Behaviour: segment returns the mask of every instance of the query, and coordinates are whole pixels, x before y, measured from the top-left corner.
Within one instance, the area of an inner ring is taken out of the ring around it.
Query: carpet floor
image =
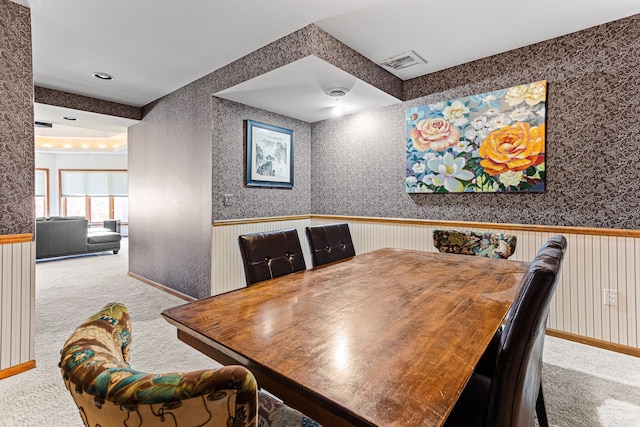
[[[72,330],[107,303],[114,301],[122,302],[129,308],[132,324],[131,364],[138,370],[156,373],[214,368],[221,365],[176,339],[176,329],[159,316],[162,310],[185,303],[182,299],[145,284],[127,275],[128,257],[127,239],[123,239],[123,247],[118,255],[104,254],[40,262],[36,263],[36,304],[35,349],[36,368],[18,375],[0,380],[0,426],[21,427],[25,426],[82,427],[82,423],[72,398],[64,387],[58,366],[59,352]],[[543,381],[550,425],[565,427],[588,427],[592,426],[621,427],[640,426],[640,359],[552,337],[546,337],[544,357]]]

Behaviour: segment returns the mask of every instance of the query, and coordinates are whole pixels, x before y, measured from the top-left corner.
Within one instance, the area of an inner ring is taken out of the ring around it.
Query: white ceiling
[[[341,41],[375,62],[411,50],[428,61],[427,65],[411,67],[395,74],[403,79],[408,79],[635,14],[640,13],[640,0],[538,0],[534,1],[491,0],[480,3],[475,0],[442,1],[402,0],[220,0],[205,2],[198,0],[113,0],[106,2],[79,0],[13,0],[31,8],[32,24],[34,80],[36,85],[134,106],[142,106],[265,45],[313,22]],[[224,96],[276,112],[294,111],[304,120],[312,122],[325,117],[319,104],[304,95],[314,86],[321,88],[327,83],[321,79],[327,71],[338,73],[316,58],[308,62],[296,63],[225,91]],[[354,91],[350,95],[367,97],[366,84],[360,94],[361,82],[352,80]],[[97,71],[113,74],[113,81],[100,81],[91,75]],[[376,106],[385,95],[369,90]],[[310,74],[305,77],[295,75],[300,69]],[[290,102],[282,106],[283,96]]]
[[[308,122],[313,122],[334,117],[333,110],[338,104],[344,108],[344,114],[349,114],[368,109],[399,103],[400,100],[354,77],[348,73],[314,56],[310,56],[215,94],[220,97]],[[325,91],[332,88],[341,88],[347,94],[338,98],[327,95]]]

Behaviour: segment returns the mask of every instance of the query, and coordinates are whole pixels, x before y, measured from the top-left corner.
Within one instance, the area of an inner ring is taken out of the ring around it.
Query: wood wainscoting
[[[531,261],[544,241],[555,234],[563,234],[569,242],[557,289],[550,308],[548,328],[564,338],[580,337],[583,342],[640,356],[640,329],[638,324],[640,309],[640,267],[637,261],[640,256],[640,230],[601,229],[593,228],[464,222],[359,217],[310,215],[305,216],[265,218],[214,222],[212,233],[212,296],[245,286],[244,273],[237,240],[240,234],[289,228],[297,228],[308,269],[311,265],[304,227],[309,225],[343,222],[349,223],[356,253],[363,253],[386,247],[392,247],[434,251],[432,231],[439,228],[499,232],[514,234],[518,239],[515,254],[509,259],[521,261]],[[604,289],[617,291],[617,305],[604,305]]]
[[[35,245],[32,234],[21,234],[17,235],[6,235],[0,236],[0,379],[16,374],[35,367],[34,352],[35,317]]]

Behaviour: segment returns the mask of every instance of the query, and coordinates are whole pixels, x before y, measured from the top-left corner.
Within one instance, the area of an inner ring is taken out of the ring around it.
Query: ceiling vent
[[[407,52],[388,58],[379,62],[378,64],[384,67],[389,68],[393,70],[399,70],[407,68],[416,65],[426,65],[427,61],[423,59],[412,50]]]

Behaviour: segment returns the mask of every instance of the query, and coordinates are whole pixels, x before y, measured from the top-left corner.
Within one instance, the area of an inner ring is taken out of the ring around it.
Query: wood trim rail
[[[435,220],[394,218],[368,217],[333,215],[299,215],[291,216],[255,218],[213,221],[213,226],[222,226],[246,224],[281,221],[292,220],[315,219],[339,221],[364,222],[404,225],[418,225],[434,227],[448,227],[492,229],[554,233],[565,233],[569,234],[640,238],[640,230],[624,229],[593,228],[587,227],[545,225],[477,222]]]
[[[27,362],[13,366],[12,367],[0,370],[0,380],[16,375],[34,368],[36,367],[36,360],[32,360]]]
[[[309,215],[294,215],[290,216],[265,217],[261,218],[252,218],[240,219],[222,220],[214,221],[212,226],[227,226],[232,225],[253,224],[258,223],[277,222],[281,221],[302,220],[309,219],[313,216]]]
[[[155,288],[159,289],[184,300],[190,302],[197,300],[197,298],[192,297],[188,295],[173,289],[161,284],[129,271],[128,274],[129,276]]]
[[[30,242],[33,241],[33,234],[28,233],[26,234],[16,234],[4,235],[0,235],[0,244],[10,244]]]
[[[600,348],[611,351],[637,357],[640,357],[640,348],[632,347],[602,340],[553,329],[547,328],[546,334],[554,337],[576,342],[594,347]]]

